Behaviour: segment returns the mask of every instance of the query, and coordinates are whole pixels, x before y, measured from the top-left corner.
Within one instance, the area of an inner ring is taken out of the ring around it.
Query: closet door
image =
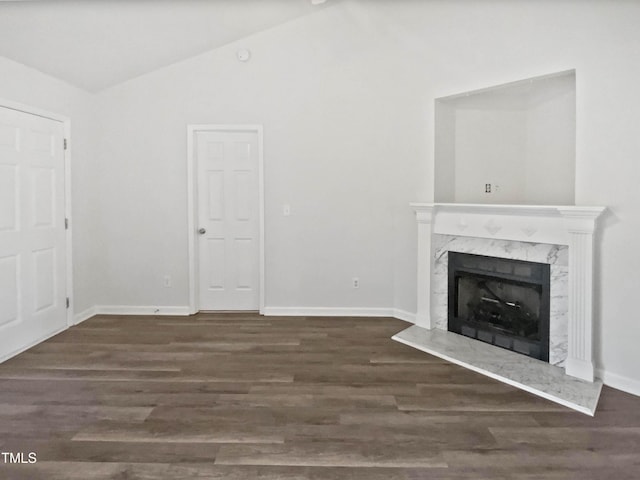
[[[66,265],[64,139],[64,128],[61,122],[7,108],[0,107],[0,359],[6,358],[66,327]]]

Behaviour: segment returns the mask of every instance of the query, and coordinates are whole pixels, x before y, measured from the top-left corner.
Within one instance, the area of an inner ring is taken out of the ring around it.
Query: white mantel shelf
[[[542,205],[520,204],[489,204],[447,203],[439,203],[411,203],[410,205],[415,208],[428,207],[437,207],[441,209],[448,209],[462,212],[466,211],[475,212],[480,212],[485,211],[495,213],[501,213],[499,212],[510,213],[527,214],[528,211],[531,215],[539,214],[553,214],[553,212],[567,211],[584,212],[588,214],[595,211],[600,212],[604,211],[606,207],[581,206],[563,205]]]
[[[596,219],[605,211],[606,207],[572,206],[469,204],[431,203],[415,203],[411,204],[417,215],[419,224],[422,221],[433,224],[433,233],[529,242],[570,245],[570,231],[585,231],[585,233],[593,233]]]
[[[593,324],[593,241],[598,219],[607,207],[570,206],[426,203],[412,203],[411,207],[415,212],[418,225],[418,251],[417,306],[416,325],[430,330],[435,326],[431,312],[431,284],[433,263],[432,246],[432,235],[436,234],[562,245],[567,245],[569,254],[569,298],[568,315],[569,321],[567,355],[565,370],[567,374],[590,382],[594,382],[594,370],[592,344]]]

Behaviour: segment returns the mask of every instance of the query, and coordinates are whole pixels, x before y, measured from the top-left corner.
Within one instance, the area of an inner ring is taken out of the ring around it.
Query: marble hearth
[[[599,381],[594,382],[594,371],[592,347],[593,320],[592,305],[593,265],[593,241],[597,219],[606,208],[600,207],[508,205],[451,204],[413,204],[418,223],[418,303],[416,325],[397,335],[394,339],[468,367],[581,411],[593,414],[601,386]],[[477,346],[478,341],[466,338],[461,342],[459,336],[447,331],[447,259],[449,251],[470,253],[550,264],[551,276],[550,333],[550,363],[538,361],[489,345]],[[502,367],[486,361],[492,356],[492,352],[501,359]],[[474,362],[473,352],[482,352]],[[510,365],[508,374],[504,374],[506,362]],[[423,346],[416,338],[428,343]]]

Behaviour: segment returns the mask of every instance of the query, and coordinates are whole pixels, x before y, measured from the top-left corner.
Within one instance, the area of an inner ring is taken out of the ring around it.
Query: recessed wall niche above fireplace
[[[451,203],[556,205],[575,205],[576,127],[576,72],[572,70],[545,75],[442,97],[435,99],[435,121],[434,198],[436,202]]]
[[[550,265],[548,264],[448,251],[448,330],[463,335],[544,361],[549,362],[550,288]]]

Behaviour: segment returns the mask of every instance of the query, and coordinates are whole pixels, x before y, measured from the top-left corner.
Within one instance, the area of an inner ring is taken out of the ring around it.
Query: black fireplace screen
[[[449,252],[449,309],[448,330],[543,360],[548,362],[549,354],[549,296],[550,272],[548,264],[537,263],[453,252]]]

